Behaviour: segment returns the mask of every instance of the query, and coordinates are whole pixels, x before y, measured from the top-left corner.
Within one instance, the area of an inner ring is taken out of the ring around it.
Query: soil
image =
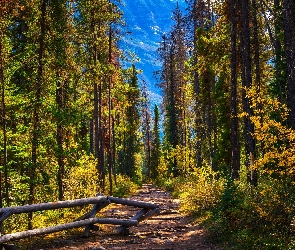
[[[189,217],[180,214],[179,209],[180,201],[172,197],[170,192],[166,192],[151,184],[144,184],[140,190],[136,194],[129,197],[130,199],[154,203],[159,205],[160,210],[159,214],[139,223],[138,227],[130,227],[128,235],[118,235],[113,233],[117,226],[105,225],[101,226],[99,231],[93,232],[92,230],[88,238],[82,237],[82,233],[73,235],[61,236],[54,239],[39,241],[36,245],[36,242],[31,242],[25,249],[44,250],[52,249],[61,250],[69,250],[67,249],[77,250],[153,250],[217,250],[217,248],[209,244],[206,239],[205,229],[199,225],[194,223]],[[114,205],[103,212],[103,217],[110,218],[116,218],[127,219],[135,215],[141,209],[120,205]],[[97,216],[101,216],[100,212]]]

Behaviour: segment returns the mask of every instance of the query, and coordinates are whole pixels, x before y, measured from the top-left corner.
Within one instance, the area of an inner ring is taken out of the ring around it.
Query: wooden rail
[[[39,211],[50,210],[61,208],[67,208],[84,205],[94,204],[93,209],[88,213],[72,222],[49,227],[8,234],[0,236],[0,247],[4,247],[5,249],[10,249],[11,245],[7,245],[7,248],[3,243],[24,238],[40,235],[86,226],[84,233],[85,237],[89,235],[90,230],[95,230],[97,227],[93,224],[108,224],[119,225],[115,232],[119,234],[128,232],[129,227],[136,226],[139,222],[159,213],[158,205],[150,203],[115,197],[109,196],[100,196],[95,197],[72,200],[53,202],[29,205],[3,208],[0,209],[0,223],[2,222],[10,216],[14,214],[26,213]],[[95,218],[96,214],[102,209],[106,207],[112,203],[113,203],[142,208],[138,213],[128,220],[115,219],[111,218]]]

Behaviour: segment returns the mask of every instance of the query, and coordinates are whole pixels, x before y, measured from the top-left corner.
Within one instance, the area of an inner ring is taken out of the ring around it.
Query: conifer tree
[[[288,105],[290,109],[290,127],[295,130],[295,44],[294,40],[295,36],[295,12],[294,1],[290,0],[283,0],[284,35],[285,54],[286,60],[286,65],[287,87],[287,95]]]
[[[237,47],[237,30],[236,7],[236,1],[232,0],[230,2],[230,13],[231,35],[231,139],[232,143],[231,147],[232,155],[232,159],[231,163],[232,169],[232,175],[234,179],[239,179],[240,160],[239,153],[240,153],[239,149],[238,134],[238,116],[237,118],[238,113],[237,108],[238,103],[237,102],[237,63],[236,59]]]
[[[162,44],[158,51],[160,57],[163,62],[163,66],[161,74],[161,80],[164,82],[160,84],[164,91],[165,113],[164,130],[165,128],[165,144],[168,149],[176,152],[178,146],[182,147],[186,146],[187,134],[185,122],[185,110],[183,109],[185,98],[185,82],[184,78],[186,70],[185,69],[185,62],[187,58],[186,54],[184,18],[178,5],[177,5],[172,17],[175,23],[168,37],[164,36]],[[176,155],[171,159],[170,166],[170,170],[176,177],[180,172],[179,167],[177,162]]]
[[[143,81],[142,94],[141,111],[142,117],[141,121],[143,132],[143,139],[145,155],[145,161],[144,159],[146,169],[147,171],[147,177],[150,178],[151,176],[152,171],[151,158],[151,148],[152,144],[151,137],[151,115],[149,109],[150,103],[146,86],[144,79]]]
[[[8,69],[9,51],[10,47],[8,26],[12,23],[12,18],[16,13],[18,7],[18,0],[13,4],[5,1],[0,3],[0,75],[1,97],[1,131],[2,145],[0,146],[1,150],[1,160],[0,164],[3,168],[0,172],[0,207],[4,206],[3,205],[3,197],[5,200],[6,206],[10,205],[9,191],[8,174],[9,176],[7,149],[7,131],[6,98],[6,85],[8,77],[7,73]]]
[[[139,94],[138,83],[137,72],[134,64],[132,66],[128,75],[129,79],[127,80],[129,87],[126,94],[127,101],[128,103],[126,109],[126,129],[124,145],[124,162],[123,173],[131,178],[135,177],[136,158],[135,154],[139,151],[139,140],[137,134],[138,132],[140,119],[139,114],[139,109],[138,109],[140,93]]]
[[[158,169],[160,162],[161,153],[160,131],[160,117],[159,110],[157,105],[155,105],[154,110],[153,122],[152,137],[151,159],[151,177],[154,179],[156,179],[158,175]]]

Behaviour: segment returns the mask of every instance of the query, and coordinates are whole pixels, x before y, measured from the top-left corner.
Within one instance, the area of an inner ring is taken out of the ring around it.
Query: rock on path
[[[171,192],[166,192],[151,184],[144,184],[140,190],[134,195],[130,196],[130,199],[155,203],[159,205],[160,209],[160,214],[145,221],[140,222],[138,226],[130,228],[129,235],[117,235],[112,232],[117,226],[105,225],[97,232],[91,232],[90,237],[84,238],[80,235],[68,236],[65,238],[57,238],[41,244],[32,244],[26,249],[42,250],[53,249],[62,250],[66,250],[70,249],[75,250],[144,250],[214,250],[218,249],[209,245],[206,241],[204,235],[204,229],[198,225],[192,224],[187,217],[182,216],[179,212],[179,200],[171,198]],[[120,205],[114,205],[103,213],[105,217],[115,217],[126,219],[131,217],[136,214],[139,209]]]

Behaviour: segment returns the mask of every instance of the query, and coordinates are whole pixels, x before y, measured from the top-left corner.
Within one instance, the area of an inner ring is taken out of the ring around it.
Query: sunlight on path
[[[52,242],[48,242],[51,246],[46,245],[46,247],[39,248],[33,245],[27,249],[42,250],[52,249],[65,250],[69,249],[82,250],[127,250],[125,249],[134,250],[199,250],[217,250],[208,244],[204,236],[204,229],[198,225],[192,224],[188,218],[181,215],[178,210],[180,202],[178,199],[173,199],[170,192],[166,192],[151,184],[144,184],[140,190],[134,195],[130,196],[130,199],[141,201],[156,203],[160,206],[160,214],[140,223],[137,227],[130,228],[129,235],[117,235],[113,233],[115,226],[103,226],[99,232],[92,232],[89,238],[83,238],[79,235],[72,236],[60,239],[58,238]],[[120,205],[116,205],[102,214],[105,217],[131,218],[139,209]]]

